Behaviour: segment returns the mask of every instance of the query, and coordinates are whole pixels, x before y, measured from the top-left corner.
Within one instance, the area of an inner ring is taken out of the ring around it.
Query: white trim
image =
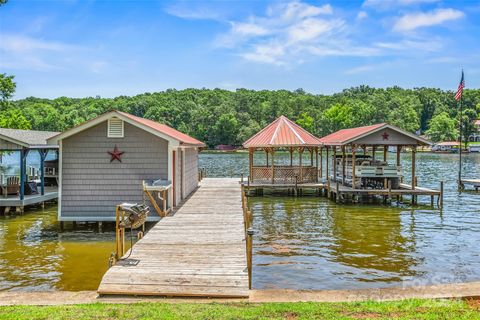
[[[301,137],[291,125],[286,120],[286,123],[289,127],[294,133],[300,141],[304,144],[305,142]]]
[[[270,144],[273,144],[274,139],[275,139],[277,134],[280,127],[281,121],[285,121],[284,120],[282,117],[278,123],[273,135],[272,136],[271,141],[270,139]]]
[[[177,146],[181,144],[181,141],[180,141],[147,126],[131,119],[127,117],[116,111],[111,111],[100,116],[96,118],[90,120],[78,126],[57,135],[48,139],[47,142],[50,144],[58,144],[58,140],[59,141],[74,135],[88,129],[101,123],[105,121],[114,116],[132,125],[142,129],[171,143],[172,145]]]
[[[61,221],[61,217],[62,197],[62,189],[63,185],[62,180],[62,175],[63,169],[62,171],[63,164],[62,166],[63,158],[63,142],[61,139],[59,142],[59,150],[58,155],[59,159],[58,160],[59,166],[58,171],[59,169],[58,175],[59,173],[58,188],[58,195],[57,206],[58,210],[57,216],[58,214],[58,220]]]
[[[117,117],[110,117],[107,121],[107,137],[110,138],[124,138],[124,121],[122,120]],[[120,128],[121,132],[118,134],[120,135],[112,135],[111,128],[113,119],[118,120],[120,121],[121,129]]]

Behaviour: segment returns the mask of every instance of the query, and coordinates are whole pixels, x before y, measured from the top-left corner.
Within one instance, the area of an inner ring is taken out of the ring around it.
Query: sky
[[[0,72],[15,76],[17,87],[15,99],[31,96],[53,98],[61,96],[78,97],[96,96],[111,97],[161,91],[170,88],[221,88],[231,90],[238,88],[303,90],[317,94],[331,94],[353,86],[366,85],[377,87],[400,86],[405,88],[428,87],[456,90],[463,67],[467,88],[480,88],[480,1],[402,0],[321,1],[92,1],[81,0],[43,1],[10,0],[0,8]]]

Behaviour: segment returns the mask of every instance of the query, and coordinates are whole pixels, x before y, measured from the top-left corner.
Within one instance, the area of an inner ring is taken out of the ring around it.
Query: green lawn
[[[202,304],[184,303],[149,303],[127,304],[100,304],[102,303],[68,306],[22,306],[0,307],[0,319],[141,319],[297,319],[480,319],[480,301],[442,300],[406,300],[395,302],[326,303],[266,303],[262,304],[240,303],[221,304],[217,303]]]

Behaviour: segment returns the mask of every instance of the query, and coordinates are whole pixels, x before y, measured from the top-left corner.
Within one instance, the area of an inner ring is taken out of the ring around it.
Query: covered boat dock
[[[52,151],[58,154],[58,145],[48,145],[46,140],[59,133],[55,132],[11,129],[0,128],[0,155],[19,154],[19,158],[18,166],[14,165],[8,166],[0,162],[0,209],[6,214],[13,208],[22,213],[25,206],[38,204],[57,199],[58,195],[58,186],[57,182],[58,172],[57,161],[46,161],[47,154]],[[40,160],[39,167],[27,166],[27,156],[33,152],[38,152]]]
[[[417,147],[431,144],[428,140],[394,126],[384,123],[374,125],[340,130],[320,139],[326,149],[327,156],[326,171],[326,187],[328,196],[339,201],[351,200],[358,203],[365,196],[382,196],[385,201],[391,200],[394,195],[398,200],[405,195],[411,196],[412,203],[416,204],[418,195],[430,196],[432,207],[434,203],[434,197],[437,196],[437,205],[442,206],[443,185],[440,181],[440,190],[435,190],[418,186],[416,174],[416,155]],[[411,169],[408,183],[404,182],[404,174],[401,162],[401,151],[409,148],[411,155]],[[396,155],[395,163],[389,163],[387,157],[390,148],[394,148]],[[383,152],[383,156],[378,157],[377,151]]]

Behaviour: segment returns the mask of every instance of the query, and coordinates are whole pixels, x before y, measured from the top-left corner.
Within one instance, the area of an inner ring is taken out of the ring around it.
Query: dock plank
[[[135,266],[114,266],[107,271],[102,280],[98,289],[99,294],[180,296],[231,297],[248,297],[249,293],[242,206],[241,205],[241,192],[238,179],[222,178],[208,178],[201,181],[199,188],[182,205],[173,215],[162,219],[139,241],[134,246],[129,259],[136,259],[140,262]]]

